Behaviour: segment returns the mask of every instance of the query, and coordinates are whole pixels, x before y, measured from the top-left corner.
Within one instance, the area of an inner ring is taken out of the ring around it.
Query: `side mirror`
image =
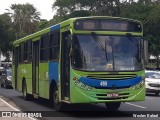
[[[148,41],[146,40],[144,40],[144,58],[146,63],[148,63],[149,59],[148,48]]]

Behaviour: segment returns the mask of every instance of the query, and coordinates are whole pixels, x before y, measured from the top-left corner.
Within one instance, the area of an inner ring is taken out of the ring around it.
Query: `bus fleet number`
[[[106,81],[102,81],[101,83],[100,81],[100,86],[107,86],[107,82]]]

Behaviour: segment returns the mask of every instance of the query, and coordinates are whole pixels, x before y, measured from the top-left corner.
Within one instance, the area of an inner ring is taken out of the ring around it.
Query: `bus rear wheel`
[[[56,86],[53,91],[53,95],[52,93],[53,97],[52,96],[53,100],[52,98],[53,104],[53,106],[56,111],[62,111],[64,108],[64,103],[60,102],[59,99],[58,94],[58,90]]]
[[[112,103],[109,102],[107,103],[105,103],[107,110],[111,111],[115,111],[118,110],[119,106],[120,108],[121,102],[110,102]]]

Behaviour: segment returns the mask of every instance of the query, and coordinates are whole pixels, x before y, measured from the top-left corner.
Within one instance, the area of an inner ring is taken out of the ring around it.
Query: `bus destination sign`
[[[120,20],[77,20],[75,23],[75,30],[84,30],[99,31],[121,31],[136,32],[140,32],[142,31],[141,24],[137,22],[130,21]]]

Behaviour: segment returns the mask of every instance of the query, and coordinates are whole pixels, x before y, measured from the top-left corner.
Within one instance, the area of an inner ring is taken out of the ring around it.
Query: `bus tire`
[[[56,86],[53,88],[53,94],[52,92],[53,97],[52,98],[53,106],[56,111],[63,111],[64,107],[63,109],[64,105],[64,103],[60,102],[58,96],[58,90]]]
[[[30,97],[28,93],[27,94],[27,90],[26,81],[24,79],[23,83],[22,87],[23,85],[22,89],[24,101],[25,100],[27,101],[30,100]]]
[[[121,102],[107,102],[109,103],[105,103],[106,107],[108,111],[114,111],[118,110],[119,106],[120,108]]]

